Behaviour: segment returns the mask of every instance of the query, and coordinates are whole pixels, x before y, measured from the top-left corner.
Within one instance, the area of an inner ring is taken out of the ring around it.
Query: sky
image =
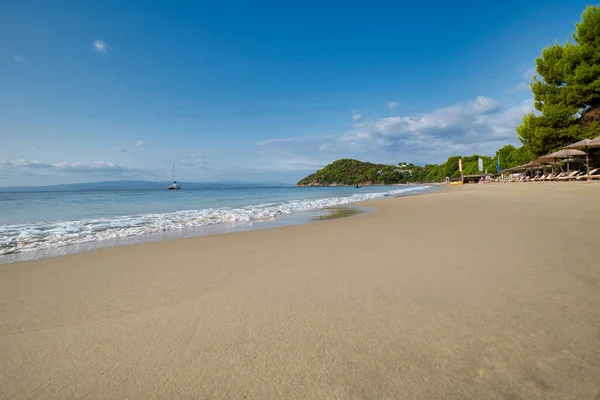
[[[583,1],[522,0],[488,1],[389,1],[354,2],[305,0],[301,2],[261,1],[104,1],[100,2],[3,0],[0,6],[0,186],[53,184],[126,179],[170,180],[173,162],[180,181],[241,181],[293,183],[340,157],[383,163],[411,162],[419,164],[444,162],[450,155],[492,154],[505,144],[520,145],[514,128],[533,107],[529,83],[534,73],[535,61],[544,46],[568,40],[587,2]]]

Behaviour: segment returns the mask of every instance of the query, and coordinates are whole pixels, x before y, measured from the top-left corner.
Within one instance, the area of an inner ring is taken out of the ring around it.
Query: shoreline
[[[134,235],[89,241],[58,246],[20,251],[0,255],[0,266],[34,260],[58,257],[106,248],[126,246],[137,244],[176,240],[184,238],[199,237],[257,230],[280,228],[281,227],[309,224],[329,219],[335,219],[330,216],[322,215],[334,212],[339,208],[358,210],[358,215],[374,211],[373,207],[363,206],[364,201],[359,201],[355,203],[340,204],[306,211],[299,211],[281,214],[274,217],[246,221],[224,222],[200,226],[168,230],[138,235]],[[419,186],[423,190],[401,193],[391,196],[385,196],[377,199],[367,200],[367,202],[406,196],[412,196],[432,193],[440,189],[434,186]],[[356,215],[346,213],[342,215],[337,215],[336,218],[348,218]]]
[[[251,204],[234,208],[223,207],[150,214],[135,214],[79,220],[68,220],[0,226],[8,229],[8,239],[4,238],[0,245],[9,247],[1,247],[0,265],[36,259],[66,255],[108,247],[209,235],[310,223],[325,210],[336,207],[355,206],[359,207],[362,202],[376,199],[407,196],[434,191],[438,188],[430,186],[419,186],[414,188],[392,189],[385,192],[363,192],[344,197],[337,197],[309,199],[292,199],[280,204],[268,203],[255,205]],[[82,237],[63,238],[53,232],[72,231],[83,233]],[[20,239],[15,235],[24,230],[24,239]],[[40,236],[40,232],[49,232],[47,237]],[[104,225],[107,229],[98,229],[98,225]]]
[[[416,182],[412,183],[395,183],[381,184],[363,183],[359,183],[359,188],[366,187],[391,186],[422,186],[439,185],[445,182],[434,182],[424,183]],[[351,187],[349,188],[355,187],[355,184],[341,184],[333,183],[331,184],[296,184],[295,187],[300,187],[304,188],[311,187]]]
[[[600,316],[600,277],[599,184],[562,183],[555,184],[469,185],[422,195],[367,202],[363,206],[376,206],[378,212],[317,223],[108,248],[66,256],[6,265],[0,268],[0,365],[0,384],[5,398],[151,398],[438,398],[594,398],[600,391]]]
[[[65,256],[103,249],[151,243],[175,241],[180,239],[195,238],[217,235],[225,235],[237,232],[245,232],[317,223],[332,219],[349,218],[376,211],[375,207],[367,207],[355,204],[324,208],[311,211],[288,214],[275,218],[245,222],[225,223],[210,225],[200,228],[191,228],[151,234],[88,242],[67,245],[51,248],[25,251],[0,255],[0,268],[5,265]],[[349,215],[333,216],[339,208],[353,211]]]

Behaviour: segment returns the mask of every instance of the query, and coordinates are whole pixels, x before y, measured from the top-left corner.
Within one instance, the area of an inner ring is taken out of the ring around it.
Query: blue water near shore
[[[18,254],[35,253],[45,256],[57,254],[53,250],[61,247],[93,243],[92,248],[118,244],[126,239],[147,237],[156,240],[173,237],[215,233],[241,229],[258,229],[266,220],[271,226],[275,220],[285,224],[299,223],[292,217],[323,209],[386,197],[401,196],[420,193],[429,189],[428,186],[377,186],[360,188],[346,187],[311,188],[281,187],[218,187],[176,191],[154,190],[45,192],[0,193],[0,263],[24,259],[39,258],[34,254],[30,254],[26,257],[13,257]]]

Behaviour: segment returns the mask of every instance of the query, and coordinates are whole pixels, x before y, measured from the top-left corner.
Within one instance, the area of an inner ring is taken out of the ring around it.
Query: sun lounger
[[[543,177],[543,181],[549,180],[553,180],[555,177],[555,175],[551,173],[552,174],[548,174],[548,175]]]
[[[559,174],[552,179],[551,180],[553,181],[558,180],[567,176],[568,174],[565,172],[563,172]]]
[[[578,171],[574,171],[572,172],[566,176],[564,176],[560,178],[557,180],[566,181],[574,179],[582,173]]]
[[[600,179],[600,168],[595,168],[597,169],[590,170],[590,174],[588,175],[581,175],[575,178],[578,180],[595,179]]]

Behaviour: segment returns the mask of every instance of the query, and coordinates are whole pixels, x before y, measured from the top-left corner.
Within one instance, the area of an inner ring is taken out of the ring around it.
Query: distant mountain
[[[114,181],[94,182],[40,186],[18,186],[0,187],[0,192],[17,192],[62,191],[111,191],[134,190],[165,190],[173,182],[161,182],[137,180],[129,180],[127,181]],[[286,184],[274,183],[253,183],[229,181],[223,181],[221,182],[208,182],[204,183],[198,182],[179,182],[183,190],[202,189],[231,188],[239,188],[274,187],[291,186]]]

